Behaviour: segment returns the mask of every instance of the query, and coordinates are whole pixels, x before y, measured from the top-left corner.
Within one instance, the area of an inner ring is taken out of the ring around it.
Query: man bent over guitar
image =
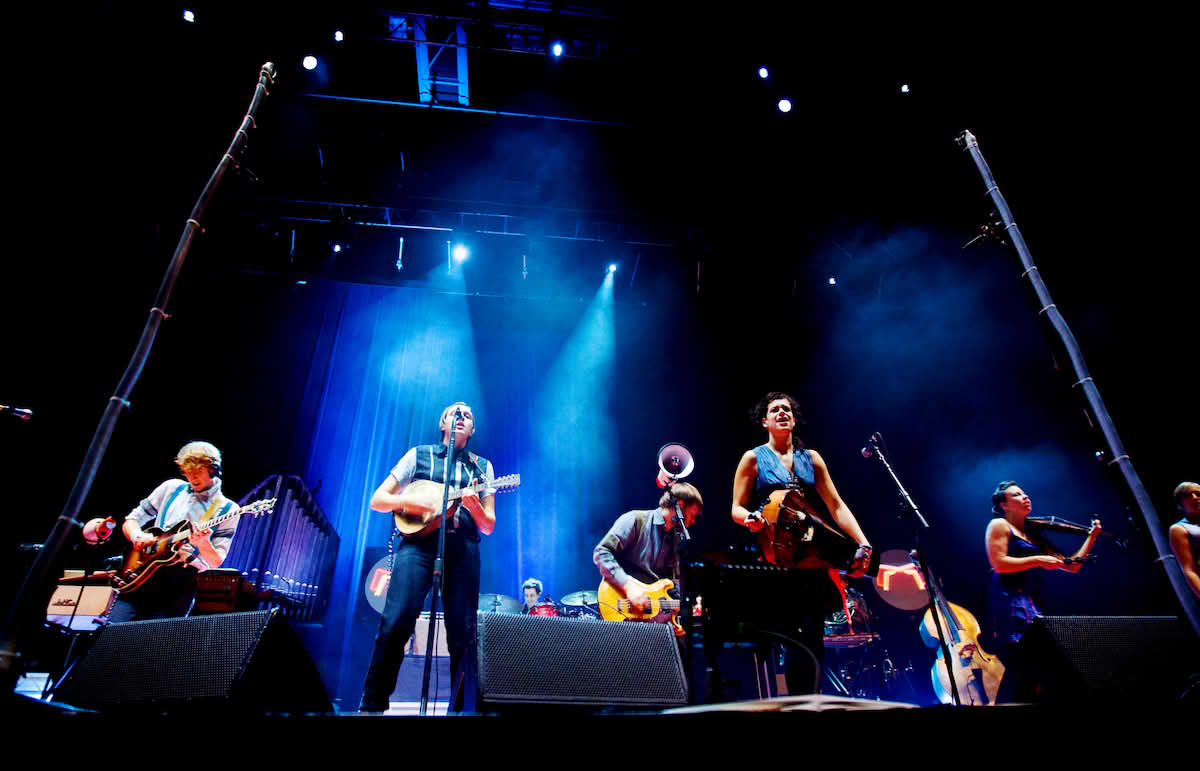
[[[158,537],[142,529],[152,526],[166,531],[185,521],[189,522],[190,532],[175,548],[181,561],[157,567],[136,586],[123,589],[109,616],[110,622],[186,616],[195,600],[197,574],[220,566],[226,556],[238,522],[238,506],[221,492],[221,454],[215,446],[207,442],[197,441],[186,444],[178,453],[175,461],[186,480],[173,479],[165,481],[127,515],[121,530],[136,551],[154,544]],[[222,519],[215,528],[205,526],[206,521]]]
[[[593,558],[603,578],[599,594],[600,612],[608,620],[620,619],[666,621],[675,623],[677,636],[684,633],[675,618],[680,601],[667,595],[667,590],[678,583],[680,558],[679,545],[680,534],[676,517],[681,516],[689,529],[703,509],[703,500],[697,488],[690,484],[676,482],[664,493],[656,509],[631,511],[621,515],[594,550]]]

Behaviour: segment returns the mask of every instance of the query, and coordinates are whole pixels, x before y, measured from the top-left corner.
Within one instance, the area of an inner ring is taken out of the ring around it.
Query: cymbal
[[[591,591],[585,590],[572,593],[565,596],[560,600],[560,604],[568,606],[575,606],[594,605],[598,604],[598,595],[596,591]]]
[[[510,596],[502,594],[492,593],[481,593],[479,596],[478,611],[517,614],[521,613],[523,607],[521,602]]]

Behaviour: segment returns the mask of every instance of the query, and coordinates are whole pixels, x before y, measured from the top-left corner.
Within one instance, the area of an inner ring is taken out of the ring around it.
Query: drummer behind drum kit
[[[540,602],[526,610],[521,602],[508,595],[492,593],[480,594],[478,609],[482,612],[510,614],[527,614],[548,617],[561,617],[582,620],[600,620],[597,592],[584,590],[570,593],[557,602],[551,601]]]

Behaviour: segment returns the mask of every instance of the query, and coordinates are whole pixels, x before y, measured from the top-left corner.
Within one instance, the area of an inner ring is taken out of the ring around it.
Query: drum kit
[[[492,593],[480,594],[478,609],[483,612],[536,615],[546,617],[561,617],[579,620],[600,620],[597,591],[581,590],[564,596],[557,602],[552,600],[539,603],[527,609],[520,601],[508,595]]]

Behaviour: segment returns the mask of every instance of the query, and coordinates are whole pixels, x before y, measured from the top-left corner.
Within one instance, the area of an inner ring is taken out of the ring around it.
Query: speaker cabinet
[[[318,671],[295,632],[277,611],[268,610],[194,617],[115,623],[103,629],[88,652],[54,693],[55,702],[97,710],[141,710],[161,712],[213,707],[247,713],[276,712],[331,712],[332,707]]]
[[[1015,696],[1019,701],[1046,701],[1061,702],[1085,699],[1143,696],[1158,699],[1183,699],[1191,687],[1190,699],[1196,699],[1195,678],[1200,665],[1200,646],[1186,623],[1174,617],[1080,616],[1052,616],[1039,619],[1029,626],[1017,647],[1017,666]]]
[[[500,705],[523,704],[564,704],[600,707],[661,707],[685,705],[687,701],[687,688],[679,651],[670,624],[605,621],[479,612],[478,617],[478,690],[480,711],[490,711]]]

